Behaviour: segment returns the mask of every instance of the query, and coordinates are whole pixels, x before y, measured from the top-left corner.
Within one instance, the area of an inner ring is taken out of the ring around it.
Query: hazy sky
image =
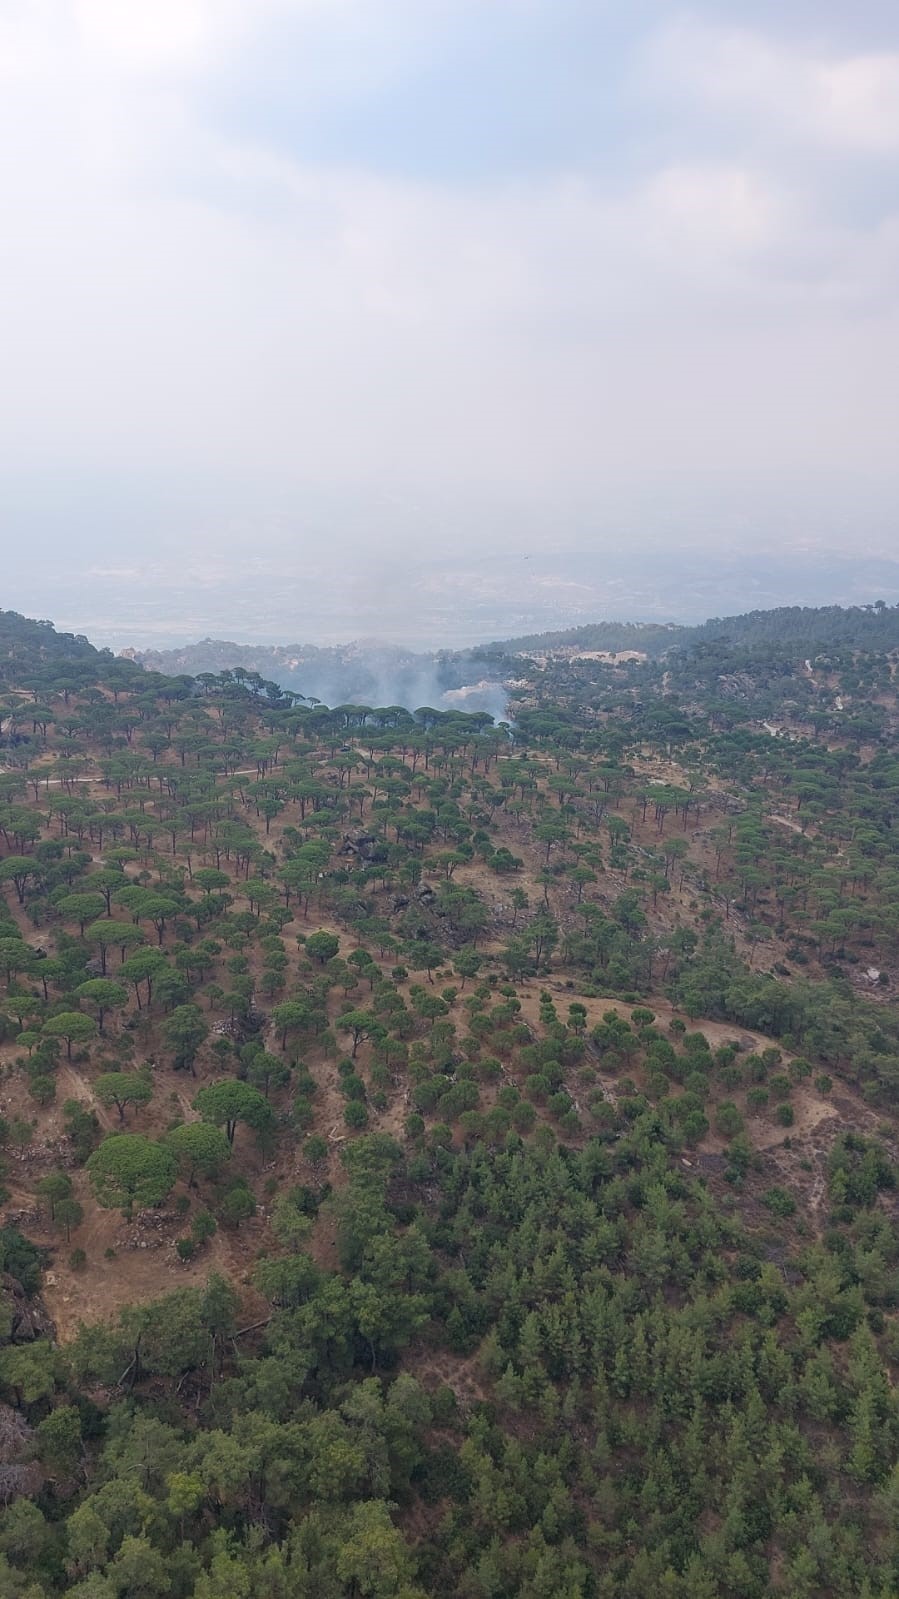
[[[383,542],[395,550],[446,534],[458,549],[520,537],[568,544],[627,536],[648,542],[675,527],[696,541],[747,536],[770,544],[815,535],[891,552],[896,540],[899,334],[899,9],[893,0],[698,0],[399,0],[0,0],[0,360],[0,531],[13,547],[11,586],[59,561],[64,532],[77,539],[82,571],[122,553],[131,567],[160,542],[196,554],[249,541],[254,549]]]

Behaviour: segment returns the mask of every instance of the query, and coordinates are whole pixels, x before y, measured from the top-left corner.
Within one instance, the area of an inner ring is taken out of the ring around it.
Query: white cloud
[[[213,20],[208,0],[154,0],[149,4],[122,4],[120,0],[74,0],[73,11],[76,24],[85,47],[118,66],[145,68],[165,66],[197,58],[208,44]],[[228,8],[225,4],[222,8],[227,18]]]
[[[887,156],[899,153],[899,53],[835,54],[801,43],[785,43],[751,30],[711,25],[686,18],[658,32],[646,54],[647,81],[653,93],[686,97],[693,106],[712,107],[727,120],[750,118],[761,141],[783,136],[856,154]]]
[[[773,186],[758,173],[739,166],[709,163],[700,165],[681,164],[667,167],[649,182],[647,197],[655,213],[663,243],[699,250],[757,250],[776,240],[783,220],[781,206]]]
[[[3,385],[0,401],[0,461],[60,473],[194,474],[208,486],[203,526],[214,529],[234,472],[288,497],[297,483],[351,486],[361,494],[490,489],[559,498],[573,488],[588,498],[654,471],[771,471],[835,460],[893,470],[899,223],[855,230],[837,225],[813,193],[776,174],[766,149],[665,151],[627,186],[545,168],[513,183],[413,183],[367,171],[288,159],[204,123],[195,84],[278,4],[298,14],[302,0],[78,0],[66,30],[47,26],[59,7],[25,5],[0,110],[0,142],[21,155],[0,169]],[[701,99],[731,114],[787,100],[794,58],[746,36],[680,32],[655,59],[683,89],[699,71]],[[862,87],[845,74],[827,91],[846,121]],[[345,0],[306,0],[322,14]]]
[[[304,15],[344,9],[344,0],[59,0],[62,17],[71,17],[84,50],[99,63],[129,72],[156,73],[187,68],[208,72],[217,60],[235,48],[241,38],[274,16]]]
[[[812,89],[810,100],[816,113],[815,119],[825,135],[848,148],[884,155],[899,154],[899,53],[884,54],[857,56],[840,61],[818,63],[812,72]]]

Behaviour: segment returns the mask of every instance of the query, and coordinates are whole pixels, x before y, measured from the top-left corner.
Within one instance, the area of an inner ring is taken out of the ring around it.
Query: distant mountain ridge
[[[510,638],[464,650],[420,652],[375,641],[360,640],[340,646],[242,644],[224,639],[205,638],[194,644],[167,650],[125,650],[120,653],[147,669],[170,675],[217,672],[238,666],[258,672],[286,687],[329,704],[353,702],[377,705],[438,703],[444,694],[484,680],[498,680],[516,675],[516,655],[559,650],[620,652],[635,649],[656,660],[670,652],[716,644],[751,650],[778,647],[797,657],[833,648],[856,648],[883,652],[899,648],[899,607],[879,600],[866,605],[784,606],[711,619],[696,625],[655,622],[604,621]],[[99,653],[84,635],[57,631],[51,622],[27,618],[13,610],[0,610],[0,661],[34,664],[36,669],[53,657],[87,661]]]

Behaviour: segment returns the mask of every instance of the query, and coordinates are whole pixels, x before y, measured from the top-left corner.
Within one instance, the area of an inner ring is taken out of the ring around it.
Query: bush
[[[512,1110],[512,1124],[516,1131],[523,1134],[532,1130],[536,1121],[536,1109],[529,1101],[523,1100],[515,1104]]]
[[[416,1084],[412,1092],[412,1101],[417,1110],[421,1112],[429,1112],[435,1109],[443,1091],[443,1081],[438,1078],[430,1077],[424,1081]]]
[[[208,1210],[199,1210],[191,1222],[191,1236],[194,1242],[199,1245],[207,1241],[214,1236],[218,1229],[216,1220]]]
[[[344,1111],[344,1121],[346,1126],[355,1130],[360,1130],[367,1126],[369,1118],[365,1104],[355,1099],[348,1102]]]
[[[238,1183],[226,1194],[220,1206],[220,1217],[227,1226],[238,1228],[241,1222],[254,1216],[256,1208],[255,1199],[244,1183]]]
[[[777,1108],[775,1115],[776,1121],[781,1125],[787,1127],[793,1125],[795,1120],[795,1114],[793,1106],[787,1102],[780,1104]]]
[[[719,1133],[726,1138],[736,1137],[743,1129],[743,1119],[736,1105],[730,1101],[723,1101],[718,1106],[715,1115],[715,1126]]]
[[[447,1120],[453,1120],[466,1111],[477,1110],[479,1103],[479,1092],[476,1084],[468,1082],[457,1082],[441,1095],[439,1104],[440,1114]]]
[[[84,1269],[87,1263],[87,1256],[85,1250],[79,1247],[71,1251],[68,1260],[69,1267],[74,1271],[80,1271]]]
[[[788,1217],[796,1212],[796,1203],[791,1194],[781,1187],[775,1186],[768,1190],[762,1197],[762,1203],[774,1214],[780,1217]]]
[[[829,1160],[829,1183],[830,1195],[836,1206],[867,1207],[872,1205],[881,1190],[895,1188],[896,1175],[888,1152],[880,1145],[855,1133],[846,1133],[837,1140]]]
[[[364,1101],[366,1097],[366,1089],[364,1081],[354,1073],[343,1076],[340,1087],[344,1095],[349,1099]]]
[[[314,1165],[321,1163],[328,1157],[329,1147],[327,1139],[317,1133],[307,1138],[304,1147],[304,1155],[307,1161]]]
[[[709,1122],[703,1111],[697,1108],[690,1111],[688,1115],[683,1119],[681,1127],[684,1142],[693,1147],[709,1132]]]
[[[707,1076],[702,1072],[693,1070],[685,1078],[684,1086],[687,1091],[703,1101],[709,1096],[709,1082]]]
[[[314,1119],[313,1108],[308,1098],[299,1094],[294,1100],[293,1111],[293,1121],[295,1126],[299,1128],[309,1127]]]
[[[188,1236],[183,1236],[176,1239],[176,1250],[180,1260],[185,1262],[189,1260],[195,1252],[196,1246],[194,1240]]]

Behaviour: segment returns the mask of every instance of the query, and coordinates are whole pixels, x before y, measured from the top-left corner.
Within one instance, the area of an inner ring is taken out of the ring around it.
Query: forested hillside
[[[808,1599],[820,1595],[883,1599],[899,1590],[899,1236],[899,923],[894,818],[899,812],[895,611],[838,614],[787,612],[712,625],[648,662],[518,661],[510,727],[457,711],[313,702],[248,668],[163,676],[8,613],[0,615],[0,1597],[7,1599],[246,1599],[519,1599]]]
[[[641,651],[652,657],[658,657],[679,643],[688,641],[693,631],[690,627],[673,623],[613,622],[605,621],[541,633],[524,635],[504,641],[502,647],[514,653],[541,653],[558,649],[616,652],[630,650]]]
[[[65,662],[85,663],[96,658],[98,653],[86,638],[65,633],[58,633],[51,622],[28,619],[15,612],[0,611],[0,667],[4,681],[15,682],[17,673],[38,671],[42,663],[54,663],[60,673]]]
[[[725,642],[730,646],[782,648],[798,656],[832,648],[881,651],[899,649],[899,605],[891,606],[879,602],[868,606],[783,607],[710,620],[696,626],[650,623],[600,623],[506,640],[504,646],[509,651],[540,652],[562,648],[611,651],[638,650],[657,658],[674,648],[686,649],[709,642]]]

